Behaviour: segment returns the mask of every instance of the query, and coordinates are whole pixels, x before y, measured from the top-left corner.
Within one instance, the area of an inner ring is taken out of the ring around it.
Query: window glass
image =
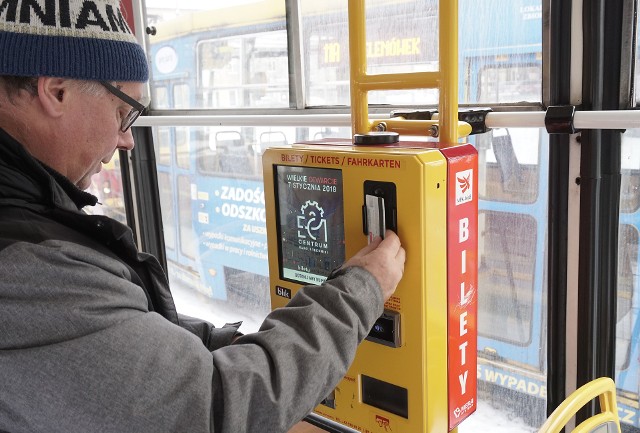
[[[478,411],[458,427],[461,433],[483,431],[535,432],[546,419],[546,388],[547,376],[545,347],[547,333],[546,310],[547,295],[545,274],[546,254],[548,153],[548,135],[543,130],[528,128],[493,129],[472,139],[479,151],[478,309]]]
[[[195,235],[192,220],[193,215],[191,195],[191,185],[189,176],[177,176],[178,185],[177,194],[178,198],[179,232],[180,250],[183,255],[191,259],[196,259],[197,239]]]
[[[640,129],[629,129],[622,135],[621,174],[622,172],[621,185],[621,194],[620,211],[626,213],[632,213],[636,211],[640,208],[640,194],[637,193],[640,188]]]
[[[437,40],[437,21],[438,5],[436,1],[406,1],[370,0],[365,4],[367,16],[366,35],[367,70],[370,74],[435,71],[438,67]],[[316,2],[309,0],[301,0],[301,9],[303,16],[303,35],[305,72],[307,77],[307,106],[350,105],[349,88],[349,40],[347,3],[338,1]],[[437,103],[437,91],[429,89],[401,90],[369,93],[369,104],[426,104]]]
[[[168,251],[172,252],[176,250],[176,228],[175,205],[174,195],[171,186],[170,176],[168,172],[158,172],[158,182],[159,192],[162,214],[163,233],[164,235],[165,247]]]
[[[541,70],[538,64],[521,64],[517,63],[509,64],[509,57],[505,55],[505,64],[501,65],[489,66],[479,71],[479,82],[478,97],[480,101],[488,101],[500,103],[505,103],[517,101],[539,101],[541,96]]]
[[[482,1],[464,0],[459,3],[459,64],[462,78],[459,83],[459,99],[461,103],[491,103],[540,102],[542,98],[542,0],[525,0],[513,1],[491,0]],[[484,24],[478,26],[478,21]]]
[[[242,36],[230,38],[220,40],[208,40],[198,43],[198,67],[197,71],[200,75],[200,86],[202,90],[203,106],[218,107],[236,107],[242,104],[242,73]]]
[[[637,31],[638,27],[640,27],[640,14],[636,14],[636,41],[635,48],[636,46],[635,59],[635,65],[634,70],[635,72],[633,89],[634,87],[636,105],[640,104],[640,92],[637,90],[640,85],[640,32]]]
[[[190,169],[190,160],[191,156],[190,147],[190,132],[189,128],[185,127],[178,127],[174,128],[176,136],[176,161],[179,168],[186,169]]]
[[[255,331],[270,309],[264,194],[260,156],[264,146],[295,142],[297,131],[293,128],[243,127],[234,128],[212,127],[177,128],[182,132],[168,134],[170,151],[175,152],[179,146],[184,149],[182,159],[194,161],[184,167],[157,165],[158,177],[168,181],[168,186],[162,188],[169,195],[163,199],[163,212],[170,212],[165,219],[175,221],[164,229],[175,239],[169,245],[180,246],[172,250],[167,247],[168,272],[178,311],[206,319],[217,325],[243,320],[242,332]],[[181,141],[185,135],[191,146],[183,147]],[[180,217],[177,224],[171,213]],[[175,207],[165,207],[164,203],[172,203]]]
[[[618,290],[616,338],[616,369],[622,373],[633,367],[632,363],[633,337],[634,332],[632,324],[637,320],[637,296],[634,292],[638,262],[638,228],[628,224],[620,225],[619,236],[618,267]]]
[[[178,83],[173,86],[173,105],[171,108],[181,109],[190,107],[190,100],[191,96],[190,94],[191,90],[189,84],[185,83]]]
[[[639,428],[638,405],[638,392],[640,361],[640,347],[638,340],[640,333],[638,281],[639,259],[638,255],[640,222],[639,214],[640,202],[640,129],[628,129],[622,136],[621,171],[620,224],[618,235],[617,308],[615,363],[616,370],[615,379],[618,395],[618,408],[624,432],[631,425]]]
[[[488,338],[506,341],[518,345],[527,345],[531,343],[534,289],[534,271],[536,256],[535,236],[529,236],[537,230],[535,218],[525,214],[484,211],[479,214],[480,230],[484,234],[482,248],[480,252],[479,287],[483,288],[479,301],[479,308],[482,313],[478,315],[478,332]]]
[[[542,97],[542,0],[524,0],[508,2],[497,0],[461,0],[459,4],[459,103],[540,102]],[[366,5],[366,38],[367,70],[369,74],[437,71],[439,67],[438,52],[438,2],[434,0],[367,0]],[[334,105],[349,105],[349,77],[348,19],[346,2],[301,0],[303,32],[305,74],[307,78],[307,100],[309,106]],[[421,105],[438,103],[438,92],[432,89],[376,91],[369,93],[369,104]]]
[[[479,196],[483,199],[516,203],[534,203],[538,196],[540,180],[540,130],[533,128],[497,128],[475,138],[478,147],[480,161],[484,168],[479,174]]]
[[[166,86],[162,86],[158,84],[154,87],[153,91],[154,97],[152,98],[151,105],[153,109],[165,109],[170,107],[169,94]]]
[[[151,87],[170,86],[173,90],[172,108],[182,109],[195,108],[273,108],[289,106],[287,39],[285,21],[285,0],[268,0],[236,1],[223,4],[216,2],[187,2],[182,6],[176,4],[166,7],[166,3],[159,0],[146,1],[148,15],[157,29],[156,35],[150,37],[150,54],[152,62]]]
[[[156,161],[157,164],[165,166],[169,166],[171,163],[171,141],[176,139],[172,138],[173,128],[165,127],[161,127],[156,129],[156,135],[154,141],[154,149]]]
[[[288,106],[288,72],[286,31],[282,31],[249,34],[229,38],[201,41],[198,46],[198,72],[200,76],[200,88],[202,96],[201,107],[206,108],[231,108],[284,107]]]

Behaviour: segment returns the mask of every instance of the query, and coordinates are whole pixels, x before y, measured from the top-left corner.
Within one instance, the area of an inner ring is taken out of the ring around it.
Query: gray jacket
[[[243,336],[230,345],[235,328],[214,329],[211,324],[177,315],[162,269],[153,257],[137,252],[129,229],[107,217],[86,215],[78,209],[95,202],[95,198],[75,188],[68,180],[32,159],[20,144],[0,129],[0,430],[13,433],[32,432],[134,432],[138,433],[183,432],[284,432],[301,419],[330,392],[347,370],[360,343],[382,311],[383,302],[376,278],[362,268],[348,268],[320,286],[308,286],[299,291],[287,308],[275,310],[265,320],[259,332]]]

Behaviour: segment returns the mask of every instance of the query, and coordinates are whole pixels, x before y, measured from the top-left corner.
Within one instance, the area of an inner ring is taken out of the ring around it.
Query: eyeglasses
[[[147,107],[134,99],[113,85],[106,81],[99,81],[99,83],[105,87],[108,91],[131,106],[132,108],[126,116],[122,118],[120,130],[122,132],[126,132],[140,115],[145,111]]]

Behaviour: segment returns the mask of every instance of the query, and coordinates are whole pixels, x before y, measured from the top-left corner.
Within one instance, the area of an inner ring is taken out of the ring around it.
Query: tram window
[[[259,149],[261,154],[268,148],[274,146],[281,146],[289,144],[288,140],[284,132],[280,131],[265,131],[260,134],[259,142],[260,144]]]
[[[244,139],[239,132],[231,131],[222,131],[215,134],[216,149],[219,156],[219,166],[220,172],[231,174],[237,173],[238,174],[245,173],[247,168],[250,167],[250,162],[248,148],[244,143]]]
[[[285,107],[289,106],[287,44],[286,30],[272,32],[256,33],[228,38],[202,41],[198,44],[199,101],[202,108],[245,108],[268,107]]]
[[[535,432],[546,418],[546,337],[547,333],[546,310],[547,295],[545,273],[546,256],[545,245],[547,221],[548,135],[540,128],[496,128],[487,133],[469,137],[479,151],[479,187],[478,302],[478,357],[479,401],[496,402],[493,408],[479,405],[478,413],[485,417],[499,408],[500,415],[509,417],[515,431],[522,433]],[[461,433],[487,430],[482,423],[474,424],[474,416],[460,425]],[[513,414],[518,414],[523,420],[514,419]]]
[[[481,198],[489,200],[516,203],[532,203],[537,200],[541,181],[540,144],[541,137],[539,128],[510,128],[508,129],[495,129],[476,138],[482,166],[480,174],[479,194]]]
[[[166,86],[158,86],[153,89],[154,95],[151,102],[153,109],[166,109],[170,108],[169,97],[168,91]]]
[[[269,310],[270,302],[269,293],[267,249],[262,168],[253,151],[262,133],[270,129],[246,126],[235,129],[219,127],[189,128],[188,135],[192,141],[191,153],[195,153],[196,163],[187,170],[157,166],[159,170],[170,176],[174,201],[173,211],[180,219],[170,227],[177,249],[171,251],[167,248],[168,274],[179,311],[209,320],[218,325],[231,321],[244,320],[243,329],[247,332],[255,331]],[[286,137],[295,136],[295,131],[282,130]]]
[[[350,105],[349,86],[348,28],[347,9],[347,3],[342,4],[338,9],[334,10],[329,3],[306,0],[301,0],[300,5],[301,15],[303,19],[302,38],[306,79],[306,91],[307,105],[312,106],[339,105]]]
[[[206,176],[217,175],[222,175],[233,178],[252,178],[262,173],[262,168],[260,160],[260,153],[256,151],[260,146],[255,128],[245,127],[234,130],[214,127],[201,130],[197,135],[197,144],[196,163],[198,171]]]
[[[479,218],[481,243],[482,247],[479,253],[479,266],[478,285],[483,289],[479,292],[478,333],[493,339],[512,342],[521,345],[530,344],[534,319],[533,314],[534,300],[534,271],[536,260],[536,239],[537,223],[530,215],[501,212],[481,211]],[[536,325],[540,326],[539,317],[534,320]]]
[[[460,92],[459,101],[463,103],[540,102],[542,97],[542,0],[528,0],[517,2],[490,0],[486,2],[466,1],[460,3],[459,16],[460,39],[459,44],[460,65],[464,67],[463,76],[459,85]],[[438,54],[437,2],[415,2],[407,0],[369,0],[367,4],[367,72],[371,74],[386,72],[433,71],[439,69]],[[310,0],[301,0],[303,24],[308,106],[349,105],[349,66],[346,3],[343,8],[332,9],[332,5]],[[429,90],[371,92],[369,102],[373,104],[429,104],[437,102],[437,96]]]
[[[199,173],[210,174],[219,171],[219,167],[217,151],[215,141],[215,128],[198,128],[197,138],[196,165]]]
[[[637,285],[638,259],[638,228],[628,224],[620,225],[619,236],[618,259],[618,280],[616,342],[616,369],[621,370],[629,369],[631,360],[632,336],[637,336],[633,326],[637,319],[637,309],[633,305],[638,303],[634,296],[634,289]]]
[[[437,2],[426,3],[403,0],[375,0],[367,2],[367,35],[366,46],[368,74],[434,71],[438,69],[438,53]],[[349,105],[349,47],[347,3],[338,5],[304,0],[300,2],[303,19],[303,38],[307,78],[307,104],[311,106],[336,105]],[[373,104],[428,104],[437,103],[437,96],[429,89],[401,90],[369,93],[369,102]]]
[[[162,171],[157,173],[158,179],[158,183],[162,215],[163,230],[164,236],[165,248],[174,252],[176,248],[176,222],[173,196],[174,196],[169,173],[165,171]]]
[[[622,135],[621,168],[622,175],[620,208],[621,212],[634,212],[640,208],[640,194],[637,193],[640,188],[640,129],[629,129]]]
[[[247,107],[289,107],[288,70],[288,57],[286,31],[281,31],[264,33],[252,35],[244,38],[245,52],[248,57],[248,70],[245,79],[246,90],[245,101]]]
[[[178,176],[178,183],[177,187],[178,201],[179,231],[181,253],[190,258],[195,260],[197,247],[197,240],[194,231],[192,222],[193,218],[193,212],[191,208],[192,201],[191,196],[191,185],[190,178],[186,176]]]
[[[146,2],[148,11],[156,20],[157,35],[151,36],[149,50],[152,63],[151,88],[175,84],[187,86],[183,89],[173,89],[175,108],[214,108],[289,107],[288,70],[288,58],[284,0],[239,0],[222,4],[218,2],[189,2],[183,6],[164,8],[153,1]],[[165,106],[161,100],[155,107]]]
[[[349,128],[331,127],[324,127],[322,128],[309,128],[309,135],[311,140],[320,140],[328,138],[343,138],[351,136],[351,131]]]
[[[459,64],[463,67],[464,80],[460,84],[460,102],[489,104],[494,103],[537,102],[542,101],[542,0],[527,0],[516,2],[490,0],[486,2],[465,1],[460,5],[459,29],[465,29],[460,33],[459,48],[461,57]],[[484,25],[478,26],[478,21]]]
[[[242,76],[241,71],[242,67],[241,50],[242,42],[240,38],[230,38],[222,40],[212,40],[200,42],[197,49],[198,57],[199,91],[201,96],[199,107],[214,108],[233,108],[241,106],[239,91]]]
[[[633,87],[634,89],[636,106],[640,104],[640,91],[638,90],[640,87],[640,32],[636,31],[636,41],[635,48],[636,46],[635,61],[635,65],[634,72],[635,70],[634,85]],[[636,29],[640,28],[640,14],[636,14]]]
[[[191,131],[190,128],[184,127],[175,127],[176,140],[176,158],[177,166],[183,169],[189,169],[190,167],[191,150],[190,139],[190,135]]]
[[[630,407],[638,407],[638,373],[640,366],[640,354],[638,341],[640,322],[640,313],[638,291],[639,256],[638,251],[640,244],[638,211],[640,210],[640,137],[640,129],[629,129],[622,136],[621,170],[620,220],[618,243],[617,304],[616,345],[615,349],[616,383],[620,397],[631,400]],[[625,422],[635,422],[629,418],[629,410],[625,409],[621,420]]]
[[[173,108],[180,109],[185,109],[190,107],[189,101],[191,96],[190,94],[191,90],[188,84],[182,83],[173,86]]]
[[[158,127],[156,130],[156,136],[154,140],[154,147],[156,162],[157,164],[165,166],[169,166],[171,163],[171,133],[173,128],[165,127]]]
[[[539,66],[531,65],[508,65],[493,66],[484,68],[480,72],[479,88],[478,93],[480,102],[502,103],[528,101],[540,101],[542,93],[542,71]],[[507,61],[508,57],[504,59]]]

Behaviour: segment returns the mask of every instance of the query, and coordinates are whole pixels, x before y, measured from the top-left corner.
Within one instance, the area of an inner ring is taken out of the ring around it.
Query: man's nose
[[[130,128],[125,132],[121,132],[119,136],[119,139],[117,148],[121,150],[129,150],[133,149],[135,144],[134,141],[131,128]]]

